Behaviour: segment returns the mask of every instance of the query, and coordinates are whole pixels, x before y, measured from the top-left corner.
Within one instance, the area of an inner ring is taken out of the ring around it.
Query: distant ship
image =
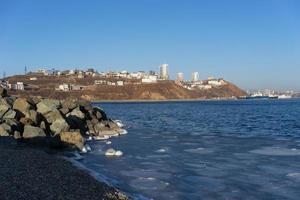
[[[280,95],[279,94],[278,99],[289,99],[293,97],[290,95],[282,94],[284,95]]]
[[[256,93],[249,96],[246,96],[238,97],[238,99],[267,99],[265,100],[270,99],[277,99],[280,97],[276,95],[264,95],[261,93]]]
[[[249,96],[246,96],[245,99],[269,99],[269,96],[265,95],[253,95]]]

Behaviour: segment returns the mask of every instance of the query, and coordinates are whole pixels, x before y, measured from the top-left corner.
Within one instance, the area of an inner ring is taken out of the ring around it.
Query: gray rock
[[[63,132],[61,133],[60,134],[60,138],[62,142],[69,144],[74,145],[81,150],[84,146],[84,139],[80,133],[81,132]]]
[[[95,135],[96,131],[95,132],[94,126],[90,120],[87,121],[87,126],[88,130],[91,135]]]
[[[65,115],[69,113],[69,109],[68,108],[64,108],[64,107],[59,110],[63,115]]]
[[[6,104],[0,104],[0,117],[1,119],[10,108],[10,106]]]
[[[0,125],[0,136],[9,136],[9,135],[11,132],[11,125],[10,127],[7,123],[3,123],[1,124]]]
[[[59,119],[64,119],[60,112],[58,111],[60,110],[54,109],[53,110],[44,115],[44,116],[46,119],[49,124],[50,122],[50,124]]]
[[[5,119],[14,119],[16,117],[16,113],[13,109],[9,109],[3,116],[2,118]]]
[[[119,129],[119,127],[115,122],[111,121],[106,121],[106,125],[110,126],[109,127],[109,128],[114,129]]]
[[[26,117],[31,119],[32,120],[34,124],[39,125],[41,123],[42,119],[42,115],[36,111],[34,110],[30,110],[29,112],[25,114]]]
[[[47,128],[46,122],[44,121],[41,122],[39,127],[43,129],[44,130],[48,129]]]
[[[43,114],[43,115],[48,113],[54,110],[56,110],[60,108],[61,106],[60,101],[56,100],[47,99],[43,100],[37,104],[37,111],[42,114]]]
[[[35,105],[41,102],[41,98],[35,96],[31,98],[34,105]]]
[[[85,118],[85,114],[78,108],[80,107],[75,108],[72,112],[71,112],[66,115],[69,116],[74,116],[80,119],[84,119]]]
[[[23,138],[27,139],[31,138],[40,137],[45,137],[46,135],[43,129],[39,128],[40,127],[36,127],[29,125],[25,125],[27,126],[24,126]]]
[[[14,103],[13,105],[13,109],[17,110],[23,113],[29,112],[30,109],[32,109],[32,107],[30,103],[28,103],[28,101],[24,98],[17,98]]]
[[[15,131],[20,131],[21,133],[22,129],[22,126],[20,122],[15,119],[5,119],[5,123],[9,126],[10,132],[13,133]]]
[[[62,107],[67,109],[72,110],[76,108],[77,107],[78,107],[77,101],[73,99],[68,99],[62,102]]]
[[[60,134],[61,132],[65,132],[69,130],[70,127],[69,126],[65,120],[63,119],[59,119],[55,120],[50,126],[50,130],[54,133],[54,135]]]
[[[4,98],[0,98],[0,103],[3,104],[10,105],[8,106],[12,108],[15,100],[13,97],[12,97],[2,97]]]
[[[10,136],[8,132],[0,127],[0,136],[2,137],[6,137]]]
[[[16,139],[17,140],[22,138],[21,135],[22,134],[18,131],[14,131],[14,136],[13,134],[14,139]]]
[[[0,96],[4,97],[7,96],[7,90],[5,88],[1,87],[0,88]]]
[[[100,122],[98,123],[95,125],[94,124],[94,129],[96,133],[98,133],[106,129],[106,128],[105,124],[104,124]]]
[[[97,117],[97,119],[102,120],[108,120],[106,113],[99,107],[93,107],[93,115]]]

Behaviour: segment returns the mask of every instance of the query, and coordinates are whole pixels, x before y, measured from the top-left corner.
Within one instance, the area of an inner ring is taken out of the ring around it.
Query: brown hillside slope
[[[207,90],[189,90],[174,83],[174,81],[166,81],[149,84],[127,84],[123,86],[94,85],[94,81],[98,78],[88,77],[81,79],[68,76],[61,76],[57,77],[53,76],[34,76],[38,79],[34,81],[29,80],[30,76],[18,76],[9,77],[8,80],[11,83],[15,83],[18,81],[24,82],[24,84],[37,87],[39,89],[22,91],[11,91],[11,94],[22,95],[40,96],[50,98],[54,98],[63,99],[67,97],[74,98],[81,98],[89,100],[157,100],[180,99],[201,99],[224,98],[229,98],[247,95],[244,91],[231,83],[227,82],[229,84]],[[64,83],[75,84],[86,86],[85,90],[77,91],[70,91],[66,92],[62,91],[56,91],[57,86]]]

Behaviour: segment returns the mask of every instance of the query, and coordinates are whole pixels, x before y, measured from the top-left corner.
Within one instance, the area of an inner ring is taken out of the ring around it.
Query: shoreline
[[[1,179],[0,184],[0,191],[1,189],[0,199],[5,200],[18,199],[22,200],[29,199],[33,200],[38,199],[52,200],[53,199],[75,200],[90,199],[90,200],[97,199],[126,200],[130,198],[111,185],[94,177],[87,171],[75,165],[67,159],[62,158],[56,150],[51,151],[38,147],[34,148],[27,145],[20,145],[8,138],[0,138],[0,158],[1,166],[0,175]],[[15,192],[11,192],[13,187]]]
[[[137,99],[127,100],[91,100],[91,103],[158,103],[177,102],[197,102],[214,101],[252,101],[252,100],[256,101],[261,100],[263,101],[268,100],[266,101],[273,100],[277,101],[284,100],[291,100],[300,99],[300,97],[298,98],[292,97],[294,98],[284,99],[238,99],[232,98],[206,99],[175,99],[157,100],[141,100]]]
[[[223,98],[217,99],[217,98],[215,99],[172,99],[158,100],[144,99],[146,100],[141,99],[137,99],[119,100],[91,100],[92,103],[146,103],[150,102],[148,103],[154,102],[152,103],[169,102],[194,102],[211,101],[216,101],[233,100],[237,100],[239,99],[227,98]]]

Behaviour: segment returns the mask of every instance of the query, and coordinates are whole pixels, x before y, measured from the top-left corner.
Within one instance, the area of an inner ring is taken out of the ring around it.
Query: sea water
[[[128,134],[123,136],[110,139],[111,144],[99,141],[90,141],[93,151],[85,156],[80,162],[88,168],[108,178],[112,185],[138,199],[215,199],[293,199],[298,200],[300,196],[300,100],[238,100],[234,101],[208,101],[186,102],[140,103],[102,103],[96,104],[104,109],[110,117],[121,120],[125,123]],[[107,157],[103,154],[109,148],[120,150],[125,154],[121,157]]]

